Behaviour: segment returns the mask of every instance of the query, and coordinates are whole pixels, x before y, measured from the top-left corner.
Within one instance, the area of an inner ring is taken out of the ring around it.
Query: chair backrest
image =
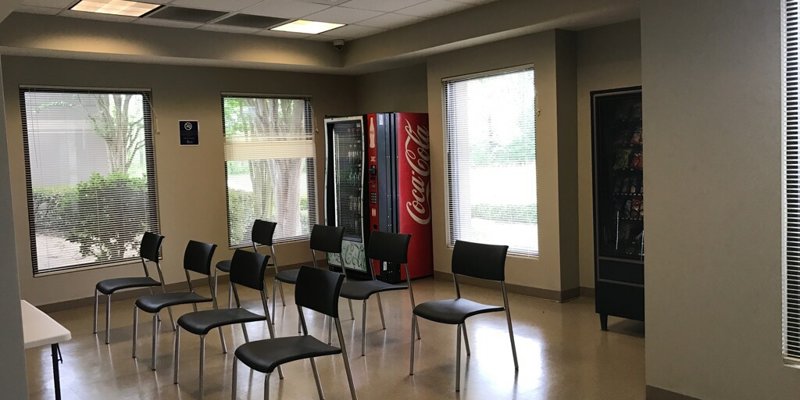
[[[452,273],[483,279],[498,281],[505,281],[504,273],[505,262],[508,246],[504,245],[498,245],[484,244],[457,240],[454,246],[452,257]]]
[[[338,300],[341,287],[344,279],[344,275],[334,272],[321,269],[304,266],[299,270],[295,288],[295,294],[296,304],[301,307],[308,308],[335,318],[339,318],[338,307]]]
[[[269,221],[264,220],[256,219],[253,224],[251,234],[251,240],[254,246],[258,244],[269,246],[273,246],[273,237],[277,224],[277,223]]]
[[[149,261],[158,262],[159,251],[163,240],[164,236],[155,233],[149,232],[145,232],[141,240],[139,252],[141,258]]]
[[[379,231],[371,231],[366,249],[367,257],[374,260],[383,261],[391,263],[403,264],[407,263],[408,249],[411,237],[409,234],[390,233]]]
[[[217,245],[190,240],[186,247],[184,255],[184,269],[193,271],[205,275],[210,275],[212,258]]]
[[[317,224],[313,227],[310,239],[310,249],[318,251],[322,251],[330,253],[341,253],[342,247],[342,241],[344,233],[344,228]]]
[[[268,262],[269,256],[240,249],[236,249],[234,253],[231,263],[229,280],[233,283],[261,291],[264,289],[264,277]]]

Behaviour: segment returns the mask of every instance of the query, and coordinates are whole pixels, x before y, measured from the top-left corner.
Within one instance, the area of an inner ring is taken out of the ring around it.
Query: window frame
[[[319,215],[317,182],[318,156],[316,150],[316,135],[312,95],[295,95],[252,93],[224,92],[220,94],[223,143],[227,146],[225,115],[225,98],[261,99],[274,99],[303,100],[305,104],[306,119],[309,129],[308,134],[311,138],[311,145],[314,150],[310,168],[306,165],[308,199],[309,225],[307,234],[283,238],[274,238],[273,244],[305,241],[310,238],[311,229],[315,223],[319,223]],[[250,237],[245,235],[242,242],[234,244],[231,239],[230,192],[228,185],[228,162],[227,155],[224,155],[224,181],[226,204],[226,218],[228,249],[235,249],[249,248],[253,244]]]
[[[448,104],[447,87],[448,83],[462,82],[471,80],[522,72],[529,71],[534,74],[533,92],[534,157],[534,168],[536,176],[536,209],[539,207],[538,185],[539,167],[537,153],[538,153],[537,140],[536,120],[538,112],[536,108],[537,102],[537,96],[535,82],[535,67],[531,64],[514,66],[465,74],[442,78],[442,126],[445,164],[444,179],[445,183],[444,188],[446,199],[446,211],[445,216],[446,224],[447,246],[452,250],[457,240],[469,240],[455,238],[457,221],[453,217],[456,213],[453,207],[453,197],[462,183],[451,180],[450,171],[454,169],[455,158],[451,153],[451,139],[448,127]],[[536,251],[521,251],[510,246],[508,252],[510,256],[534,259],[538,259],[540,255],[540,241],[537,237]],[[539,216],[537,211],[536,219],[537,233],[539,230]]]
[[[144,158],[146,165],[147,204],[152,208],[148,222],[152,225],[145,230],[155,232],[160,232],[160,207],[158,197],[158,191],[155,151],[155,113],[153,109],[152,94],[150,89],[75,87],[24,85],[19,85],[19,101],[24,163],[26,192],[26,208],[28,220],[28,231],[32,272],[33,278],[134,264],[140,262],[139,254],[119,260],[108,262],[95,262],[79,264],[72,264],[55,268],[39,269],[37,256],[35,215],[33,207],[33,188],[32,181],[28,123],[25,98],[25,94],[33,92],[67,94],[71,93],[100,94],[112,95],[117,94],[142,95],[143,99],[142,105],[143,111]]]

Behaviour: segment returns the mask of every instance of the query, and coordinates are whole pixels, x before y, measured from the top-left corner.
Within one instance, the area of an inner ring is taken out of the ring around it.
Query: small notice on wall
[[[179,121],[180,143],[182,145],[199,145],[199,135],[198,122],[195,120],[192,121],[187,120],[183,121]]]

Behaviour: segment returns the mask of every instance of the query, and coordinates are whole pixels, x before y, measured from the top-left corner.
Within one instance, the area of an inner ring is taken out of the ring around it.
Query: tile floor
[[[637,322],[611,318],[608,333],[600,330],[592,298],[583,298],[561,303],[515,294],[509,295],[520,367],[515,375],[504,315],[499,313],[473,317],[467,323],[472,354],[469,358],[462,354],[462,386],[460,394],[454,391],[456,327],[420,320],[422,340],[417,342],[415,375],[409,377],[410,304],[406,290],[382,294],[387,329],[382,331],[375,298],[368,303],[366,356],[361,357],[361,304],[355,302],[356,321],[351,321],[345,300],[340,302],[344,334],[359,399],[514,399],[571,400],[610,399],[644,399],[644,324]],[[50,313],[53,317],[72,331],[73,340],[62,344],[64,362],[61,366],[63,399],[199,399],[198,384],[199,338],[187,333],[181,335],[180,385],[173,384],[173,335],[168,323],[162,324],[155,372],[150,369],[151,320],[146,313],[140,316],[138,359],[131,358],[132,299],[120,299],[112,305],[112,343],[105,346],[102,331],[104,310],[101,302],[98,336],[92,334],[92,310],[90,306]],[[230,399],[233,349],[244,341],[239,326],[224,329],[229,349],[229,354],[222,354],[218,333],[212,332],[207,336],[204,399]],[[284,365],[284,381],[272,376],[269,389],[272,399],[315,399],[317,396],[309,361],[300,361]],[[30,399],[53,399],[52,371],[49,347],[27,350],[27,369]],[[333,356],[317,360],[323,388],[327,399],[350,399],[341,356]],[[264,376],[238,364],[238,399],[263,399]],[[454,296],[452,282],[429,279],[413,281],[417,302]],[[275,328],[279,336],[297,335],[297,313],[292,299],[293,287],[285,288],[287,307],[278,306]],[[499,291],[464,285],[464,296],[502,305]],[[250,323],[248,329],[251,340],[268,337],[264,323]],[[312,335],[322,336],[322,318],[306,313]],[[255,312],[261,308],[256,292],[247,291],[244,305]],[[191,307],[178,307],[175,315],[190,311]],[[165,311],[163,320],[170,321]]]

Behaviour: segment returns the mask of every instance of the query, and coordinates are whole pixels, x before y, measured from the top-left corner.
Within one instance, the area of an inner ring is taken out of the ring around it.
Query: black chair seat
[[[231,268],[231,260],[222,260],[224,261],[219,261],[216,265],[217,269],[224,272],[229,273]]]
[[[236,357],[251,368],[264,373],[270,373],[281,364],[302,359],[337,354],[341,353],[341,349],[327,344],[311,336],[301,336],[285,337],[251,342],[238,347],[235,353]]]
[[[358,300],[367,300],[372,294],[386,291],[399,290],[403,290],[409,288],[405,285],[400,285],[390,284],[382,281],[374,280],[366,280],[362,281],[354,280],[348,280],[343,283],[341,290],[340,296],[347,299]]]
[[[295,268],[297,269],[283,270],[278,272],[275,278],[279,281],[291,284],[296,284],[299,268]]]
[[[96,284],[96,289],[101,293],[105,295],[113,294],[115,291],[123,289],[139,287],[146,287],[161,286],[160,282],[149,277],[126,277],[124,278],[114,278],[101,281]]]
[[[139,297],[136,301],[136,306],[140,309],[149,313],[156,313],[165,307],[183,304],[199,303],[206,302],[211,302],[212,298],[207,298],[191,292],[178,292],[174,293],[166,293]]]
[[[433,301],[429,301],[416,306],[413,311],[414,315],[436,322],[450,324],[462,324],[469,317],[477,314],[503,311],[505,307],[484,304],[475,302],[464,298]]]
[[[235,308],[231,309],[224,309],[206,310],[189,313],[182,316],[178,320],[178,324],[183,328],[189,332],[198,335],[204,335],[214,328],[231,324],[253,322],[266,320],[265,316],[254,313],[242,308]]]

